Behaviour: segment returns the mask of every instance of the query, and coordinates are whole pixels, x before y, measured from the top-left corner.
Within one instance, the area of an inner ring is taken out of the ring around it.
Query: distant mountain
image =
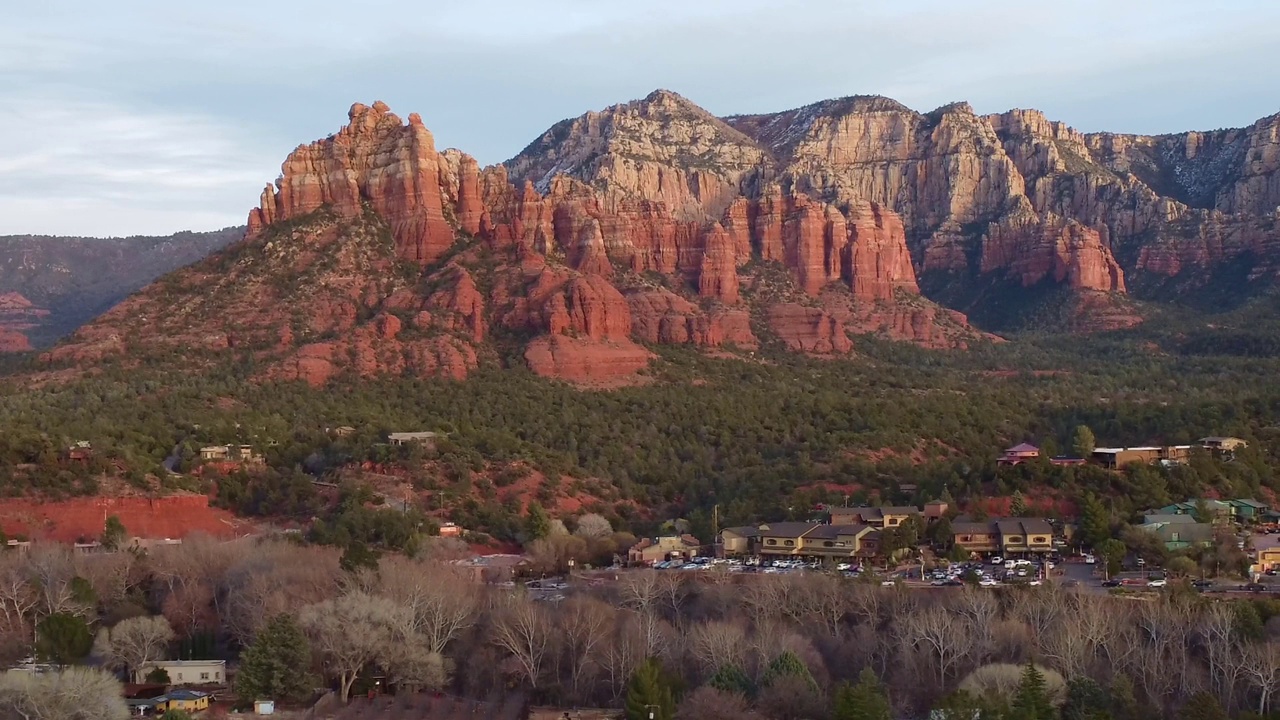
[[[0,352],[29,350],[50,345],[156,278],[202,258],[243,236],[243,226],[211,232],[183,232],[163,237],[93,238],[37,236],[0,236]]]
[[[842,98],[775,114],[718,118],[673,92],[659,90],[644,98],[558,123],[504,165],[481,169],[473,158],[452,149],[440,152],[417,114],[403,121],[382,104],[352,106],[349,124],[334,135],[293,151],[249,218],[246,239],[143,290],[45,356],[47,363],[81,368],[105,360],[185,362],[195,367],[233,357],[262,376],[323,382],[339,375],[407,374],[463,376],[483,364],[523,364],[541,374],[591,383],[633,382],[653,355],[643,344],[683,344],[716,351],[769,348],[832,356],[851,354],[861,333],[938,348],[960,348],[995,338],[969,324],[996,331],[1031,327],[1074,332],[1131,327],[1144,321],[1142,301],[1179,300],[1230,283],[1233,298],[1273,285],[1280,265],[1280,115],[1242,129],[1152,137],[1079,133],[1032,110],[980,116],[963,102],[922,114],[878,96]]]

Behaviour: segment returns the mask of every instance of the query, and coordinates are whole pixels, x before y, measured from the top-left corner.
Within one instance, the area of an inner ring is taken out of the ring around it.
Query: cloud
[[[667,87],[720,114],[775,111],[842,94],[885,94],[924,111],[954,100],[969,100],[981,113],[1033,106],[1084,130],[1154,133],[1245,124],[1279,109],[1280,69],[1272,59],[1280,2],[1238,0],[1229,12],[1209,12],[1193,0],[1087,0],[1056,4],[1006,0],[792,0],[651,0],[639,4],[585,0],[469,0],[369,0],[358,8],[337,0],[195,3],[138,0],[110,5],[71,0],[48,0],[11,7],[0,31],[0,94],[21,107],[17,117],[0,118],[0,195],[18,193],[22,205],[0,216],[0,233],[86,227],[85,214],[99,214],[100,234],[183,228],[182,219],[242,218],[291,148],[336,130],[352,101],[386,100],[400,115],[420,112],[442,146],[457,146],[489,164],[512,156],[555,121]],[[54,188],[60,191],[43,211],[37,198]],[[73,219],[64,204],[78,198],[85,203]]]

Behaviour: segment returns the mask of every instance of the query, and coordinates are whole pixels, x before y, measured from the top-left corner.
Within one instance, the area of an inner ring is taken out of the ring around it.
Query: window
[[[1047,538],[1043,536],[1036,536],[1032,538],[1032,542],[1037,543],[1042,543],[1047,542]]]
[[[177,675],[177,681],[181,682],[183,680],[183,676],[181,672],[180,671]]]
[[[892,526],[896,526],[899,524],[900,520],[896,518],[891,518],[889,521],[889,525]]]
[[[1174,542],[1179,542],[1179,533],[1177,532],[1172,532],[1171,535],[1171,541]]]
[[[772,538],[766,540],[766,544],[772,546],[777,545],[777,540]]]
[[[1023,540],[1021,536],[1010,536],[1006,538],[1006,542],[1011,543],[1019,543]]]
[[[207,673],[201,673],[200,678],[201,680],[205,680],[205,681],[209,680],[209,673],[205,672]]]
[[[796,544],[794,540],[787,540],[783,543],[788,547],[792,547]]]
[[[823,547],[828,548],[834,547],[834,545],[832,541],[824,541],[823,543]]]
[[[970,535],[964,535],[960,537],[959,541],[962,542],[971,542],[972,538]]]

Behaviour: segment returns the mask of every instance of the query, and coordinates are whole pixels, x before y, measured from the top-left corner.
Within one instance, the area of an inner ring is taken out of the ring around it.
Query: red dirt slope
[[[21,535],[29,539],[68,542],[99,537],[109,516],[115,515],[121,520],[129,536],[153,539],[168,538],[179,539],[195,534],[204,534],[217,537],[232,537],[245,534],[250,526],[227,511],[209,507],[207,497],[202,495],[177,495],[157,498],[111,497],[79,498],[60,501],[43,501],[28,499],[0,499],[0,528],[10,537]]]

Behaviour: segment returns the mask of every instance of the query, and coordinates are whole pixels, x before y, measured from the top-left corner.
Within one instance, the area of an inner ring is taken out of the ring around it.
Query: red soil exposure
[[[34,540],[50,540],[69,543],[101,536],[107,518],[113,515],[119,518],[130,537],[179,539],[195,534],[204,534],[216,537],[232,537],[245,534],[251,526],[224,510],[209,507],[207,497],[202,495],[177,495],[155,498],[113,497],[78,498],[60,501],[45,501],[26,499],[0,499],[0,527],[9,537],[22,536]]]
[[[1025,496],[1024,503],[1030,515],[1058,518],[1070,518],[1078,516],[1078,509],[1073,502],[1064,498]],[[1012,508],[1012,497],[987,497],[965,506],[964,510],[972,512],[977,505],[990,517],[1008,517],[1013,515]]]

